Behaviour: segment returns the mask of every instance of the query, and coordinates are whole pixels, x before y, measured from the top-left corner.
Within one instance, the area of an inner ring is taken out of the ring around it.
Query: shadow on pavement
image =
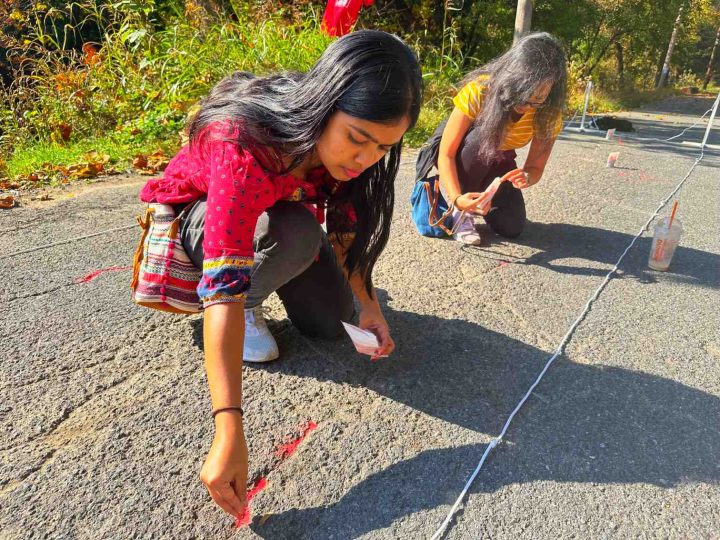
[[[541,481],[609,484],[645,483],[666,488],[692,482],[718,483],[720,475],[716,457],[720,454],[720,399],[704,392],[664,378],[620,368],[578,364],[561,357],[508,432],[506,442],[494,451],[472,488],[472,492],[492,492],[510,484]],[[458,426],[492,436],[498,435],[506,418],[550,357],[549,353],[472,323],[394,310],[385,307],[385,314],[399,345],[392,357],[374,364],[348,350],[343,341],[326,343],[327,356],[314,354],[301,361],[292,351],[307,351],[302,338],[293,330],[280,337],[284,360],[260,369],[366,387],[389,399]],[[453,503],[481,456],[486,445],[461,445],[423,451],[411,459],[396,463],[356,484],[339,501],[325,506],[290,510],[272,516],[263,526],[253,523],[254,532],[264,538],[352,538],[390,526],[393,522],[416,512]]]
[[[485,236],[493,239],[491,246],[463,247],[464,253],[514,264],[530,264],[542,267],[564,274],[605,276],[632,240],[633,235],[598,228],[562,223],[528,222],[522,235],[511,242],[541,250],[527,258],[519,258],[503,254],[494,244],[498,237],[490,233]],[[681,243],[676,250],[669,271],[661,273],[650,269],[647,265],[652,239],[648,237],[640,237],[620,266],[619,278],[632,276],[642,283],[655,283],[662,273],[663,279],[690,285],[716,289],[720,287],[720,255],[685,247]],[[598,262],[611,266],[600,269],[573,265],[569,259],[581,259]]]

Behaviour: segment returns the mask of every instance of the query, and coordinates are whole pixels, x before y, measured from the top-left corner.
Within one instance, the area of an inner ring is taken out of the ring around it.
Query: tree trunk
[[[520,37],[530,30],[533,6],[532,0],[518,0],[515,23],[513,44],[517,42]]]
[[[598,23],[594,34],[587,48],[586,54],[581,63],[584,65],[592,58],[592,53],[594,49],[596,42],[601,30],[605,20],[605,14],[602,14]]]
[[[667,83],[671,60],[676,41],[679,28],[684,8],[685,8],[685,3],[683,2],[680,7],[678,13],[673,29],[668,47],[659,82],[658,83],[658,88],[664,87]]]
[[[591,66],[588,67],[583,70],[582,74],[582,78],[590,76],[599,63],[600,63],[605,56],[610,47],[612,46],[622,37],[623,33],[620,33],[612,36],[600,53],[594,60]]]
[[[618,86],[621,90],[624,86],[624,61],[623,46],[619,41],[615,41],[615,53],[617,66],[618,78]]]
[[[720,42],[720,26],[717,32],[715,41],[713,46],[704,81],[702,89],[706,90],[709,83],[711,79],[713,72],[713,65],[717,49]]]

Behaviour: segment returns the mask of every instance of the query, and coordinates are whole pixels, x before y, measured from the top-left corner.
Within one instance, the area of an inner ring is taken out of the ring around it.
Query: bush
[[[0,111],[0,149],[5,156],[15,149],[37,143],[70,143],[111,134],[127,142],[142,142],[170,137],[179,141],[177,134],[182,127],[189,109],[218,80],[236,70],[246,70],[261,74],[281,70],[307,70],[330,42],[313,21],[297,25],[288,25],[279,17],[257,21],[247,8],[237,9],[223,23],[195,26],[182,19],[164,29],[156,29],[147,12],[133,7],[132,2],[124,1],[117,4],[124,11],[112,11],[94,2],[85,5],[86,20],[104,24],[105,34],[102,44],[85,43],[80,51],[63,49],[55,39],[37,29],[26,37],[26,43],[11,50],[9,55],[17,60],[14,81],[1,90],[2,104]]]

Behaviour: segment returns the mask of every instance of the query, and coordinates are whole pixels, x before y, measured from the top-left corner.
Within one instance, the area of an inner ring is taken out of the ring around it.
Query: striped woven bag
[[[188,205],[178,217],[172,206],[158,203],[151,203],[148,208],[144,220],[138,215],[137,220],[143,230],[140,241],[135,253],[131,286],[134,301],[139,305],[175,313],[188,314],[200,312],[202,307],[196,289],[203,272],[196,267],[187,255],[182,245],[179,233],[180,221],[185,213],[192,205]]]

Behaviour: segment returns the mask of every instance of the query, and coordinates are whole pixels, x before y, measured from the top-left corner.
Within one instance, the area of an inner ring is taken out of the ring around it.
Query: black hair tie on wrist
[[[243,410],[241,407],[235,406],[231,406],[229,407],[225,407],[217,409],[212,411],[212,417],[215,418],[218,413],[226,411],[238,411],[242,418],[244,415]]]

